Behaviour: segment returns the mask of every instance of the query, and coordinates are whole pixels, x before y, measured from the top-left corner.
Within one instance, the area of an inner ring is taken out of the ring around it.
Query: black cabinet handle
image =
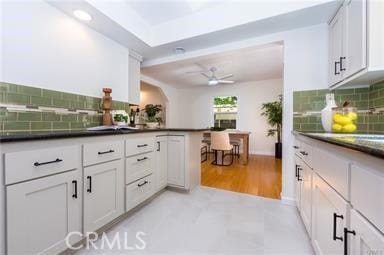
[[[344,255],[348,255],[348,234],[353,234],[355,237],[356,233],[354,230],[351,231],[346,228],[344,228]]]
[[[299,170],[300,171],[303,169],[299,166],[298,165],[297,172],[297,180],[299,181],[303,181],[303,180],[300,175],[300,174]]]
[[[87,191],[87,192],[91,193],[92,191],[92,177],[91,176],[87,176],[87,180],[89,180],[89,185]]]
[[[149,146],[147,145],[149,144],[140,144],[142,145],[137,145],[138,148],[145,147]]]
[[[343,60],[347,59],[345,58],[347,57],[340,57],[340,71],[346,71],[346,68],[343,68]]]
[[[334,74],[337,75],[341,73],[337,71],[337,65],[341,63],[336,61],[334,64]]]
[[[78,198],[77,185],[77,181],[75,180],[73,180],[72,183],[74,186],[74,190],[75,190],[73,195],[71,196],[76,199]]]
[[[297,146],[293,146],[294,149],[299,149],[299,147]]]
[[[58,163],[63,161],[62,159],[56,158],[58,159],[51,161],[43,162],[39,163],[41,162],[36,162],[35,161],[34,166],[40,166],[54,163]]]
[[[147,157],[142,157],[144,158],[137,159],[138,162],[148,159]]]
[[[295,164],[295,176],[297,179],[298,175],[298,166],[299,165]]]
[[[301,154],[305,156],[309,155],[308,154],[308,153],[304,151],[300,151]]]
[[[144,181],[144,182],[140,184],[140,183],[136,185],[139,187],[146,185],[148,182],[149,181]]]
[[[111,150],[106,151],[98,152],[98,155],[106,154],[115,152],[115,151],[111,149]]]
[[[335,212],[333,215],[333,239],[334,241],[338,240],[343,241],[343,238],[342,237],[338,237],[337,234],[337,218],[344,219],[343,215],[337,215]]]
[[[157,151],[160,151],[161,147],[159,146],[161,146],[159,141],[158,143],[157,141],[158,147]]]

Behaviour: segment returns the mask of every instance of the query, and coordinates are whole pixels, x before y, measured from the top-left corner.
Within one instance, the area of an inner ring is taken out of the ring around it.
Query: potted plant
[[[261,114],[262,116],[266,116],[268,124],[273,128],[268,130],[267,136],[273,136],[277,135],[277,141],[275,144],[275,157],[278,158],[282,158],[282,145],[281,141],[282,131],[282,96],[280,95],[278,101],[268,103],[264,103],[262,106],[262,110],[264,110]]]
[[[114,122],[114,124],[120,126],[126,125],[128,121],[128,116],[127,116],[123,114],[116,114],[113,116]]]
[[[146,123],[147,127],[150,128],[154,128],[158,127],[159,123],[159,120],[160,122],[161,118],[155,116],[162,111],[162,106],[160,105],[148,104],[146,105],[145,106],[144,111],[145,111],[147,116]]]

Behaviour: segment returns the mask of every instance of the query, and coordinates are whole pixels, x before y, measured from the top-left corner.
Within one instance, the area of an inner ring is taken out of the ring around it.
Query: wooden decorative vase
[[[103,125],[112,125],[112,117],[111,113],[112,105],[112,98],[110,95],[112,91],[112,89],[110,88],[103,88],[103,92],[106,94],[103,97],[103,106],[102,106],[104,111],[103,116]]]

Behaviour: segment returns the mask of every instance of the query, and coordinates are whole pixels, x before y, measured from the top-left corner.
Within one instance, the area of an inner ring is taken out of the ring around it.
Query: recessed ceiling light
[[[187,51],[182,47],[177,47],[173,49],[173,52],[176,54],[183,54]]]
[[[81,20],[88,21],[92,20],[92,16],[88,13],[84,11],[80,10],[75,10],[73,13],[75,17],[76,17]]]

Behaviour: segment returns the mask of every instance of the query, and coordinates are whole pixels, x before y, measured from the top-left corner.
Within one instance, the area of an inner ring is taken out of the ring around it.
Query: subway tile
[[[309,90],[307,91],[302,91],[300,92],[300,96],[316,96],[317,94],[317,90]]]
[[[17,119],[17,114],[16,112],[2,111],[0,114],[0,119],[3,121],[16,121]]]
[[[338,89],[340,90],[335,90],[335,94],[338,95],[353,94],[355,94],[355,89]]]
[[[62,121],[67,122],[77,122],[78,120],[78,114],[66,114],[61,116]]]
[[[81,122],[70,122],[70,128],[73,129],[85,129],[87,127],[85,123]]]
[[[35,106],[52,106],[52,99],[48,97],[35,96],[31,96],[31,104]]]
[[[76,94],[62,92],[62,99],[64,100],[73,101],[77,101],[78,97]]]
[[[25,105],[29,105],[30,103],[30,96],[17,94],[11,93],[7,93],[6,96],[6,101],[7,103],[11,103]]]
[[[51,130],[51,122],[31,122],[31,130]]]
[[[70,123],[68,122],[52,122],[52,129],[56,130],[60,129],[61,130],[69,130],[70,128]]]
[[[52,104],[54,107],[63,108],[67,109],[70,108],[70,101],[59,99],[57,99],[53,98],[52,103]]]
[[[45,121],[60,121],[61,119],[61,115],[55,113],[49,112],[43,112],[42,115],[42,120]]]
[[[18,115],[18,120],[21,121],[41,121],[42,119],[42,113],[40,112],[19,112]]]
[[[34,87],[25,86],[21,85],[18,85],[16,91],[17,94],[19,94],[33,96],[41,96],[42,94],[42,89]]]
[[[43,89],[42,92],[42,96],[44,97],[48,97],[56,99],[62,99],[62,92],[55,91],[51,90]]]
[[[17,121],[4,121],[4,130],[15,131],[26,130],[30,130],[30,122],[26,121],[21,121],[23,122]]]

